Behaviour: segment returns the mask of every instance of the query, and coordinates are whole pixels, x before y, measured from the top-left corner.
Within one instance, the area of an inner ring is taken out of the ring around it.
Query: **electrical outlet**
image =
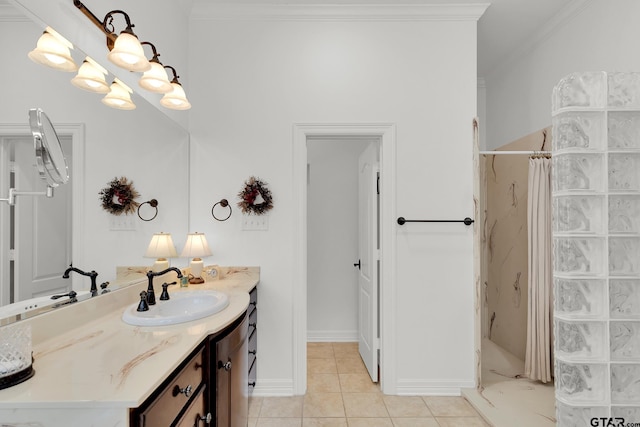
[[[130,215],[123,215],[117,216],[111,215],[109,222],[109,226],[111,231],[135,231],[137,228],[137,223],[134,216]]]
[[[242,230],[249,231],[264,231],[268,230],[268,215],[258,215],[260,216],[252,215],[243,215],[242,224]]]

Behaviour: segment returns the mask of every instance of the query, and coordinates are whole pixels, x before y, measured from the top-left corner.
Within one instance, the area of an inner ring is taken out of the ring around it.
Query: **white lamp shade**
[[[47,31],[45,31],[37,42],[37,48],[28,53],[28,57],[35,62],[51,67],[58,70],[70,72],[75,72],[78,68],[70,54],[70,48],[59,39]]]
[[[122,32],[116,39],[113,49],[110,52],[107,57],[111,62],[120,67],[130,71],[142,72],[150,69],[151,65],[145,56],[142,46],[136,36],[125,32]]]
[[[181,253],[181,257],[187,257],[200,258],[206,256],[211,256],[212,254],[206,239],[205,235],[201,233],[189,233],[188,236],[187,241]]]
[[[163,106],[170,109],[181,110],[186,110],[191,108],[191,104],[189,102],[186,97],[185,91],[179,83],[171,83],[172,91],[164,95],[160,102]]]
[[[166,258],[177,257],[177,251],[174,244],[170,233],[158,233],[154,234],[148,247],[143,257],[150,258]]]
[[[70,81],[73,85],[84,90],[96,93],[108,93],[110,89],[105,79],[106,70],[104,69],[87,57],[78,71],[78,74]]]
[[[165,68],[160,63],[151,61],[151,68],[143,74],[139,81],[139,85],[143,88],[152,92],[159,93],[166,93],[170,92],[174,89],[169,81]]]
[[[106,105],[110,107],[125,110],[132,110],[136,108],[135,104],[132,101],[130,96],[131,90],[117,79],[111,84],[109,93],[101,100]]]

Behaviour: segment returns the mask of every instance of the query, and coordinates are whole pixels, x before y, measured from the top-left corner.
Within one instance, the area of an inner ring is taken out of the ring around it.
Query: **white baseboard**
[[[312,331],[308,330],[307,333],[307,342],[358,342],[358,330],[336,331],[329,330],[327,331]]]
[[[474,388],[476,384],[472,381],[457,380],[443,381],[426,381],[418,380],[402,379],[397,381],[396,389],[397,395],[404,395],[439,396],[460,396],[463,388]]]
[[[257,380],[253,391],[251,396],[258,397],[289,396],[294,396],[293,380],[280,380],[274,379],[272,380]]]

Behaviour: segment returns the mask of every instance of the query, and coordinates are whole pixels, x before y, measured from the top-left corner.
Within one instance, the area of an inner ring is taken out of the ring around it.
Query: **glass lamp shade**
[[[129,71],[142,72],[150,69],[151,65],[145,56],[142,46],[136,36],[126,32],[122,32],[116,39],[115,43],[113,48],[107,56],[110,61],[116,65]]]
[[[28,53],[28,57],[35,62],[58,70],[70,72],[75,72],[78,68],[70,54],[70,48],[59,39],[47,31],[45,31],[37,42],[37,48]]]
[[[170,233],[155,233],[152,238],[148,247],[144,255],[147,258],[157,258],[152,269],[154,271],[161,271],[169,267],[169,263],[167,258],[177,257],[177,252]]]
[[[186,110],[191,108],[191,105],[187,99],[183,88],[179,83],[171,82],[172,91],[164,95],[160,102],[163,106],[170,109],[181,110]]]
[[[170,92],[174,89],[169,81],[166,71],[160,63],[150,60],[151,68],[143,74],[139,81],[139,85],[143,88],[152,92],[159,93],[166,93]]]
[[[130,96],[131,90],[117,79],[111,84],[109,93],[101,100],[106,105],[113,108],[125,110],[132,110],[136,108],[135,104],[132,101]]]
[[[108,93],[110,89],[105,79],[106,71],[91,59],[87,57],[84,61],[79,70],[77,75],[71,80],[72,85],[84,90],[96,93]]]
[[[204,234],[198,233],[189,233],[187,240],[180,257],[194,257],[190,263],[191,275],[189,282],[193,284],[201,283],[205,282],[202,278],[203,262],[201,257],[213,255],[212,254]]]

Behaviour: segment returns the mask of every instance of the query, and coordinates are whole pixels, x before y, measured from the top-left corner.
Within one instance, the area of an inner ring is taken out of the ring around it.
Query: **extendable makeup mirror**
[[[10,188],[8,198],[0,198],[0,201],[6,201],[10,205],[15,205],[15,197],[21,195],[53,197],[53,188],[68,182],[69,178],[68,168],[63,150],[59,139],[54,127],[46,114],[39,108],[29,109],[29,122],[34,141],[36,165],[40,177],[47,182],[47,189],[43,192],[33,192],[19,191],[14,188]]]

